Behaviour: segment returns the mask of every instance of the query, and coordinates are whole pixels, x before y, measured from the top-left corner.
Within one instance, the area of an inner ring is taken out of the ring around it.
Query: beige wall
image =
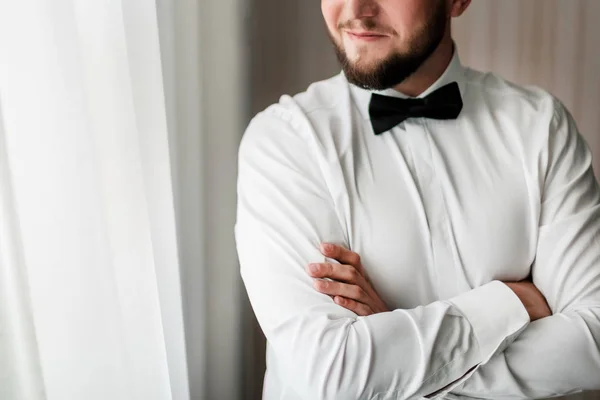
[[[480,70],[496,72],[508,79],[518,83],[538,85],[555,94],[569,108],[592,149],[595,156],[595,171],[600,171],[600,0],[474,0],[471,7],[464,16],[456,20],[454,27],[454,36],[459,48],[463,63]]]
[[[600,175],[600,53],[600,0],[474,0],[468,12],[454,23],[454,35],[464,64],[485,71],[490,70],[518,83],[542,86],[560,98],[571,111],[594,153],[597,176]],[[278,99],[281,94],[292,94],[302,90],[311,82],[329,77],[339,70],[322,22],[318,2],[303,0],[252,0],[249,22],[250,34],[249,39],[251,63],[251,113],[255,113]],[[244,350],[248,362],[245,371],[245,394],[247,399],[260,399],[261,381],[264,369],[264,340],[247,306],[246,324],[247,342]],[[600,399],[600,394],[590,394],[573,399]]]

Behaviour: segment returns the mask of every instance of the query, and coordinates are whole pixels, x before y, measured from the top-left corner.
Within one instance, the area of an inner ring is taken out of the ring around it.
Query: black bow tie
[[[436,90],[423,98],[410,98],[406,99],[380,95],[376,94],[372,95],[369,107],[369,112],[373,129],[376,135],[378,135],[391,129],[408,118],[419,117],[444,120],[447,119],[456,119],[462,110],[463,104],[458,84],[455,81]]]

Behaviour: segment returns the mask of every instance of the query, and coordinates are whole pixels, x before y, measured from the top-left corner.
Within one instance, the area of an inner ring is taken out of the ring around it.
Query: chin
[[[385,59],[385,57],[371,58],[367,59],[363,56],[353,60],[351,63],[351,67],[363,73],[370,73],[374,72],[377,68]]]

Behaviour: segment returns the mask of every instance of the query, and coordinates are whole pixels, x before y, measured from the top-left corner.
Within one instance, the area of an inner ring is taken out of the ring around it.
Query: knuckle
[[[328,267],[326,267],[327,273],[331,276],[333,276],[335,273],[335,268],[333,264],[331,263],[325,265]]]
[[[353,301],[353,300],[342,297],[342,304],[343,304],[345,308],[352,310],[356,308],[356,302]]]
[[[319,274],[321,271],[321,264],[319,263],[310,263],[308,267],[310,272],[313,274]]]
[[[363,316],[367,316],[371,314],[370,310],[367,306],[363,305],[360,308],[360,310],[359,315]]]
[[[361,287],[355,286],[353,288],[353,293],[356,299],[360,299],[364,298],[364,292]]]
[[[331,245],[329,249],[330,253],[334,256],[336,257],[339,256],[340,252],[340,247],[336,245]]]
[[[316,288],[319,290],[327,290],[329,287],[330,286],[328,281],[320,280],[316,280],[315,283]]]
[[[348,300],[346,301],[347,305],[344,307],[351,311],[357,314],[360,314],[361,307],[360,303],[357,302],[353,300]]]

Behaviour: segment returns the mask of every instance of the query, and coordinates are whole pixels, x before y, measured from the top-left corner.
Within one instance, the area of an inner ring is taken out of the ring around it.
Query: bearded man
[[[263,395],[264,400],[471,398],[512,399],[547,397],[600,388],[600,190],[592,169],[591,154],[568,111],[556,98],[540,88],[517,86],[493,74],[478,72],[462,65],[451,35],[451,20],[466,11],[470,0],[321,0],[322,12],[343,71],[295,96],[286,96],[251,120],[239,149],[238,206],[235,230],[241,274],[258,321],[267,338],[267,366]]]

